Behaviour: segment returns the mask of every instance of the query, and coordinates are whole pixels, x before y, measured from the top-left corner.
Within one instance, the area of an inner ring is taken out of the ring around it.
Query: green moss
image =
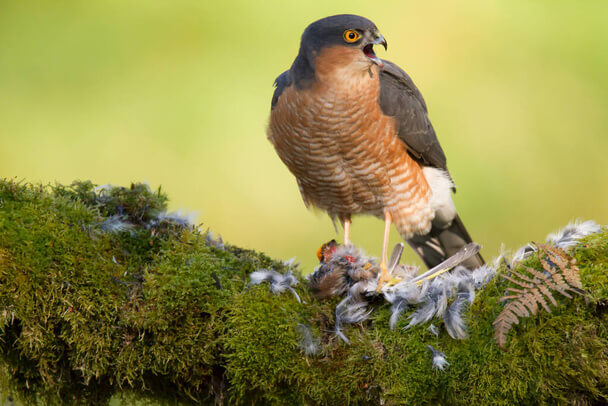
[[[481,293],[469,310],[467,318],[470,335],[468,340],[453,340],[443,329],[437,338],[423,325],[405,331],[401,329],[408,323],[404,317],[395,331],[388,330],[389,305],[381,305],[370,320],[363,326],[350,328],[347,333],[352,343],[349,347],[326,332],[318,357],[307,358],[295,347],[295,325],[300,320],[320,324],[313,314],[323,311],[318,301],[308,298],[312,302],[302,306],[286,297],[278,298],[268,295],[263,289],[239,297],[229,323],[237,333],[228,338],[228,366],[235,402],[250,399],[265,403],[331,404],[347,402],[377,404],[382,400],[389,404],[494,404],[593,403],[608,398],[608,333],[606,329],[606,314],[580,296],[574,300],[559,299],[560,305],[550,314],[542,313],[537,317],[523,320],[511,331],[506,351],[501,351],[494,341],[493,321],[504,306],[498,301],[507,285],[501,278],[495,278]],[[602,264],[608,255],[608,232],[584,240],[576,253],[584,282],[593,274],[594,281],[585,285],[590,290],[590,300],[606,300],[606,268]],[[445,371],[432,370],[429,344],[445,352],[450,365]],[[323,328],[332,327],[333,314],[324,312],[329,321],[324,323]],[[531,258],[526,265],[539,267],[538,260]],[[588,258],[583,258],[583,249],[589,249]],[[325,309],[334,307],[336,303],[328,303]]]
[[[492,322],[504,306],[498,300],[509,283],[497,277],[481,292],[466,314],[470,339],[453,341],[443,328],[437,338],[424,325],[403,331],[408,319],[403,317],[394,331],[388,329],[389,305],[378,303],[369,322],[345,328],[352,345],[346,345],[333,334],[334,309],[338,299],[318,301],[310,294],[302,277],[296,289],[302,303],[291,294],[273,295],[265,284],[251,287],[248,275],[258,268],[272,268],[284,273],[286,266],[259,253],[228,245],[224,251],[207,242],[206,235],[191,227],[159,215],[166,210],[166,196],[141,184],[126,188],[95,189],[90,182],[77,182],[69,186],[42,187],[0,180],[0,390],[33,404],[104,403],[117,394],[133,399],[171,400],[244,404],[438,404],[491,404],[596,403],[608,401],[608,231],[588,237],[574,249],[587,297],[558,298],[560,305],[551,312],[523,320],[510,331],[504,352],[494,343]],[[299,323],[309,326],[320,344],[316,355],[306,356],[300,346]],[[443,372],[432,369],[428,344],[443,351],[451,365]],[[119,219],[129,227],[110,229],[107,221]],[[538,259],[530,258],[526,265],[538,267]]]
[[[0,327],[4,389],[30,401],[37,397],[51,403],[105,402],[120,388],[154,392],[161,396],[166,392],[185,398],[205,399],[213,395],[214,373],[222,374],[220,342],[225,333],[225,311],[232,298],[246,287],[248,274],[259,267],[271,267],[284,271],[283,265],[255,252],[232,247],[222,250],[206,245],[205,235],[192,228],[170,223],[166,220],[151,222],[165,209],[166,197],[159,192],[153,193],[144,185],[106,190],[101,197],[89,182],[68,187],[45,188],[2,181],[0,185]],[[126,230],[108,233],[101,226],[109,217],[119,215],[132,226]]]

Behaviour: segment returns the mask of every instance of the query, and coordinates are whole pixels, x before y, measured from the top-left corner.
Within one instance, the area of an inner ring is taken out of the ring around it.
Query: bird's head
[[[363,17],[354,15],[345,14],[327,17],[314,22],[307,27],[302,35],[299,54],[294,63],[295,75],[304,76],[314,73],[317,63],[317,57],[330,50],[341,55],[341,59],[332,61],[338,64],[349,64],[354,62],[363,67],[375,64],[382,68],[383,64],[381,59],[377,57],[374,51],[374,45],[381,45],[387,48],[387,43],[385,39],[380,33],[374,23]]]

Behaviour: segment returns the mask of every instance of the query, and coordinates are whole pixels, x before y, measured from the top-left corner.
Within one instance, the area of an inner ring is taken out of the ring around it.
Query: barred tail
[[[439,228],[434,224],[429,233],[425,235],[416,235],[408,240],[409,244],[422,259],[428,268],[432,268],[445,260],[457,252],[467,244],[472,242],[471,238],[459,216],[457,214],[449,226],[443,228]],[[484,264],[482,256],[478,253],[461,264],[465,267],[472,270]]]

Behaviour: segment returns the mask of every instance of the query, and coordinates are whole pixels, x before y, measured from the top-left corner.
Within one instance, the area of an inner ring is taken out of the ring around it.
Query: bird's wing
[[[290,85],[291,85],[291,79],[289,75],[289,71],[285,71],[280,75],[276,78],[274,83],[275,89],[272,99],[271,106],[271,110],[275,106],[279,99],[284,89]]]
[[[379,103],[384,114],[395,117],[398,127],[398,136],[406,144],[408,152],[412,157],[423,165],[436,167],[447,171],[445,155],[439,143],[428,117],[426,104],[421,94],[409,76],[400,68],[392,62],[383,60],[384,66],[380,71],[380,92]]]

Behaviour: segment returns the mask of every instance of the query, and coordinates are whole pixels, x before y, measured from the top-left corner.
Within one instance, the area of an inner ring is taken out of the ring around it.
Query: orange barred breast
[[[405,239],[415,234],[423,234],[429,231],[434,213],[429,204],[431,191],[419,164],[410,157],[404,144],[397,135],[397,126],[394,118],[384,115],[379,106],[379,80],[375,64],[366,71],[336,62],[347,60],[353,49],[338,47],[317,58],[315,83],[309,88],[297,89],[293,84],[284,90],[272,111],[268,128],[268,138],[274,145],[279,156],[296,178],[305,203],[325,210],[333,218],[346,219],[352,214],[369,214],[382,218],[388,210],[399,232]]]

